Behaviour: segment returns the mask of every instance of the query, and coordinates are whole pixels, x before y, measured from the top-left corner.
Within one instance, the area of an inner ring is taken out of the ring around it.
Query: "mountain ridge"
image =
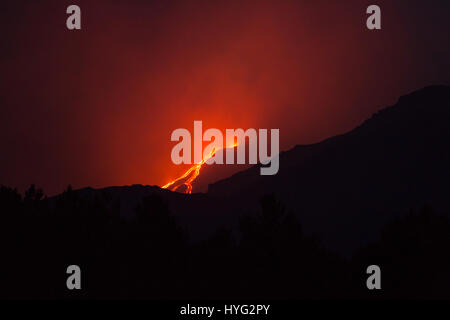
[[[121,214],[126,217],[131,216],[141,197],[151,193],[157,193],[168,202],[171,210],[182,226],[188,229],[195,239],[204,239],[218,227],[224,225],[236,230],[240,216],[258,212],[258,199],[265,194],[274,193],[288,209],[297,215],[306,232],[318,234],[326,247],[339,252],[350,253],[376,238],[384,224],[398,216],[431,203],[440,212],[450,213],[450,202],[447,198],[450,191],[450,112],[450,86],[431,86],[400,97],[394,105],[380,110],[351,131],[310,145],[298,145],[291,149],[280,153],[280,170],[276,176],[260,176],[258,165],[252,167],[210,185],[207,193],[182,194],[148,186],[112,187],[87,192],[100,192],[104,190],[121,199]]]

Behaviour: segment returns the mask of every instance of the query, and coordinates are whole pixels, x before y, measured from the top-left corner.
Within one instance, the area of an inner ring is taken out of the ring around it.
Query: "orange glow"
[[[202,161],[194,165],[186,171],[183,175],[161,187],[164,189],[168,189],[172,191],[176,191],[180,186],[184,184],[186,187],[185,193],[190,194],[192,193],[192,183],[198,176],[202,167],[205,163],[207,161],[214,156],[217,151],[214,147],[209,154],[209,155],[202,159]],[[239,144],[235,143],[227,148],[232,148],[237,146]],[[187,180],[180,184],[175,183],[185,180],[183,179]],[[225,149],[223,148],[218,150]],[[174,186],[171,188],[169,187]]]

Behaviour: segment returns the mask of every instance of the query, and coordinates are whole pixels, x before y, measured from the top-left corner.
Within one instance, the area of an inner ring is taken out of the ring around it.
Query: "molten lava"
[[[194,165],[186,171],[183,175],[161,187],[164,189],[168,189],[172,191],[176,191],[181,185],[185,185],[186,187],[185,193],[190,194],[192,193],[192,183],[198,176],[202,167],[208,160],[214,156],[217,150],[215,148],[211,150],[208,156],[204,157],[201,162]],[[235,147],[239,144],[235,143],[232,146],[226,147],[229,148]],[[182,181],[185,180],[183,183],[178,184],[176,183]],[[225,149],[223,148],[218,150]],[[171,188],[169,187],[174,186]]]

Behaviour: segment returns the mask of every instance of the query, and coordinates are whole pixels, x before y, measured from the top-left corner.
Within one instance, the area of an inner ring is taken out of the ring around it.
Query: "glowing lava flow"
[[[163,186],[161,188],[166,189],[170,187],[178,182],[183,180],[185,179],[187,180],[169,190],[173,191],[176,191],[180,186],[184,184],[186,186],[186,190],[185,193],[190,194],[192,193],[192,182],[197,178],[200,173],[200,170],[203,165],[207,161],[214,156],[216,152],[215,148],[211,150],[210,154],[206,157],[200,162],[194,165],[186,171],[183,175],[176,179],[170,182]],[[233,146],[228,147],[226,148],[236,147],[237,143],[236,142]],[[223,150],[224,148],[220,149],[218,150]]]

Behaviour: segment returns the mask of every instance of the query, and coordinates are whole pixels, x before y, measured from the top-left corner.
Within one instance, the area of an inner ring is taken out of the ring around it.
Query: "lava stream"
[[[185,193],[190,194],[192,193],[192,182],[197,178],[200,173],[200,170],[205,163],[207,161],[214,156],[216,152],[216,148],[213,148],[210,153],[206,158],[202,159],[202,161],[194,165],[186,171],[183,175],[161,187],[164,189],[168,189],[172,191],[176,191],[183,183],[186,187]],[[171,188],[170,187],[178,182],[182,181],[182,180],[186,179],[186,181]],[[234,145],[226,148],[237,147],[237,143],[234,144]],[[221,150],[226,149],[222,148]]]

